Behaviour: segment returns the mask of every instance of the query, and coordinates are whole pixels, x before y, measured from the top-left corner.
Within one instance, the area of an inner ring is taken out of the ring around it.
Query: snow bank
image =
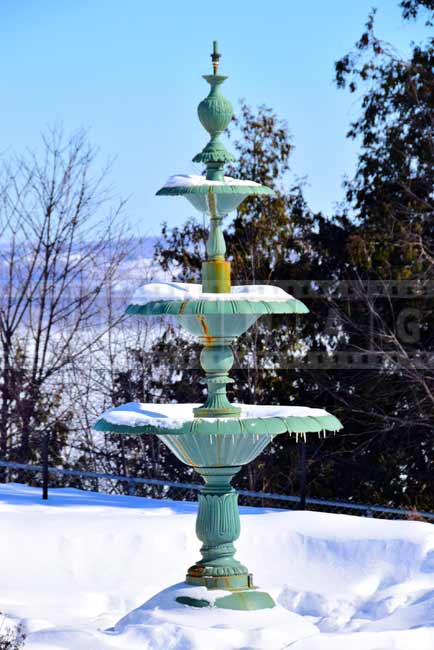
[[[70,489],[52,490],[47,504],[40,502],[40,491],[17,485],[0,485],[0,609],[12,620],[23,620],[28,632],[27,650],[247,650],[280,650],[288,647],[295,650],[431,650],[434,646],[434,526],[420,522],[379,520],[321,513],[275,511],[242,507],[242,534],[237,544],[238,556],[253,571],[256,583],[273,594],[280,606],[267,612],[221,612],[212,609],[194,610],[172,603],[171,597],[184,578],[184,570],[198,558],[199,544],[194,532],[196,504],[94,494]]]

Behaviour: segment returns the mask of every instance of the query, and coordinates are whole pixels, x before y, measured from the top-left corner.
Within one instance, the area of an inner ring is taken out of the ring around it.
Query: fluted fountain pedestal
[[[196,534],[203,543],[201,550],[202,559],[188,569],[186,581],[190,585],[205,587],[210,590],[224,590],[232,593],[211,599],[213,606],[231,609],[250,610],[275,607],[274,601],[269,594],[257,590],[253,583],[253,577],[248,568],[235,559],[235,548],[234,543],[240,535],[240,519],[238,507],[238,494],[231,484],[232,477],[241,469],[237,467],[223,467],[195,468],[205,480],[205,484],[198,496],[199,505],[196,526]],[[211,600],[184,595],[176,598],[178,602],[197,607],[210,606]]]

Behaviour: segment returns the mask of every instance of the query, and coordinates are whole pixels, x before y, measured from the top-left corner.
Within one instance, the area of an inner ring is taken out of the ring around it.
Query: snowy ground
[[[0,485],[0,611],[6,613],[8,622],[23,620],[28,634],[25,650],[276,650],[285,648],[304,650],[434,650],[434,527],[428,523],[388,521],[319,513],[287,512],[242,508],[242,535],[237,544],[239,557],[254,572],[255,582],[274,595],[280,607],[263,612],[235,612],[207,609],[196,610],[172,603],[173,588],[151,600],[159,592],[183,580],[185,569],[198,558],[198,542],[194,534],[195,504],[93,494],[76,490],[52,490],[48,504],[41,504],[40,491],[17,485]]]

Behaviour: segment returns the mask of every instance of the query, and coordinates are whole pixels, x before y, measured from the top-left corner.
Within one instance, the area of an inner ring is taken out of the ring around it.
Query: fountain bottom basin
[[[316,431],[320,435],[341,429],[340,421],[322,409],[292,406],[237,405],[238,417],[195,417],[199,404],[150,404],[130,403],[106,411],[94,425],[97,430],[124,434],[155,435],[183,462],[200,474],[205,483],[198,495],[197,536],[202,543],[200,550],[201,558],[187,570],[186,583],[193,589],[200,589],[206,595],[199,598],[192,592],[176,596],[177,603],[194,607],[213,607],[237,610],[257,610],[274,608],[275,604],[270,595],[257,589],[248,568],[235,558],[236,549],[234,543],[240,537],[240,521],[238,509],[238,494],[230,483],[241,467],[255,459],[276,436],[285,432],[296,436]],[[226,593],[217,597],[217,592],[222,590]]]

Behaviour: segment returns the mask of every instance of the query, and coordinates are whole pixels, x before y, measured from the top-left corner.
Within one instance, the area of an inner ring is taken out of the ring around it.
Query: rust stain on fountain
[[[178,438],[174,437],[173,442],[173,443],[178,450],[184,457],[185,459],[191,466],[196,467],[198,466],[191,458]]]
[[[184,311],[188,303],[188,301],[183,301],[181,305],[179,310],[179,314],[183,314]]]
[[[206,321],[205,316],[202,314],[197,314],[197,317],[201,325],[203,332],[204,333],[202,338],[203,338],[206,346],[212,346],[215,341],[215,337],[211,335],[210,336],[208,325]]]

